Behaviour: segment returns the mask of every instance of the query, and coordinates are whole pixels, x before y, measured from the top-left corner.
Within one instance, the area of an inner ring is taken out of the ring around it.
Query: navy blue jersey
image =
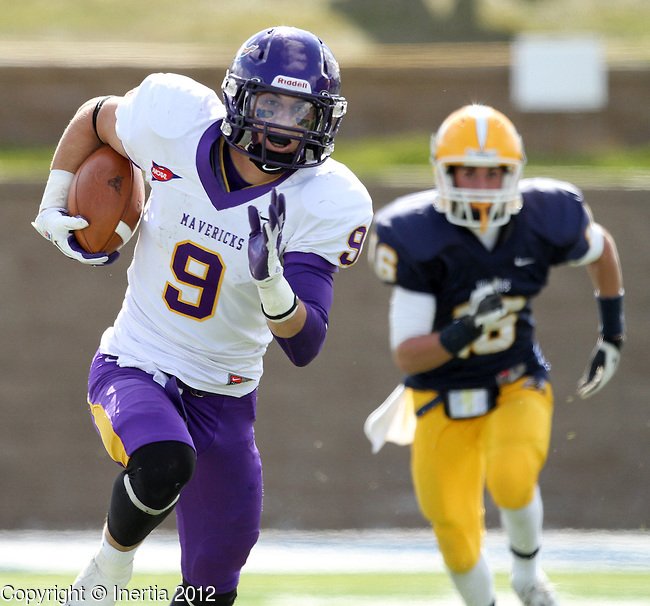
[[[434,208],[435,190],[424,191],[398,199],[377,213],[375,219],[378,252],[385,246],[396,270],[379,278],[413,291],[432,294],[436,300],[436,312],[432,332],[438,331],[465,313],[471,293],[478,285],[494,281],[510,314],[503,319],[498,330],[484,335],[446,364],[430,371],[408,377],[405,385],[419,389],[442,389],[490,386],[511,369],[524,369],[527,374],[546,377],[548,366],[536,341],[530,302],[546,285],[551,266],[577,260],[583,257],[589,249],[587,233],[591,217],[580,192],[569,184],[549,179],[522,179],[523,209],[501,229],[497,244],[489,251],[470,230],[452,224]]]

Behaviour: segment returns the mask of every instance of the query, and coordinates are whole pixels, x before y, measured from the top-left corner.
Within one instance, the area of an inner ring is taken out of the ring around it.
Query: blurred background
[[[590,283],[583,269],[558,268],[536,306],[539,340],[551,364],[556,397],[555,427],[549,460],[541,479],[548,528],[648,530],[649,516],[650,406],[648,295],[650,151],[650,4],[645,0],[325,0],[264,2],[258,0],[56,1],[23,0],[4,4],[0,32],[0,273],[3,286],[0,363],[0,475],[5,493],[0,502],[0,529],[67,529],[100,528],[117,468],[106,455],[87,415],[86,372],[102,331],[113,321],[122,300],[131,246],[111,268],[85,268],[61,256],[31,229],[55,143],[79,104],[95,95],[125,92],[152,71],[178,71],[218,90],[229,62],[245,38],[269,25],[288,24],[315,31],[332,49],[342,67],[343,91],[350,104],[333,154],[363,177],[377,209],[403,193],[431,187],[428,136],[451,110],[473,101],[491,104],[509,115],[523,135],[529,159],[526,174],[564,178],[582,187],[597,220],[607,226],[618,242],[626,279],[628,335],[620,371],[605,391],[585,403],[572,397],[597,335],[597,316]],[[278,529],[415,528],[424,527],[411,490],[408,449],[389,445],[373,457],[362,430],[364,420],[401,379],[388,354],[387,309],[389,291],[373,277],[365,258],[339,275],[328,340],[323,354],[306,369],[295,369],[272,344],[260,392],[257,436],[265,467],[265,527]],[[495,526],[498,518],[487,500],[488,524]]]

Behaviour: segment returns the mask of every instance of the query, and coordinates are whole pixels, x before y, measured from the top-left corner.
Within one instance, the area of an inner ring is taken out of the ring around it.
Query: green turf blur
[[[296,605],[322,606],[366,603],[371,604],[426,604],[452,595],[451,584],[444,574],[367,573],[369,574],[243,574],[236,606],[265,606]],[[549,573],[563,598],[609,600],[619,605],[647,598],[650,585],[650,572],[628,573],[622,571],[606,572]],[[48,600],[38,602],[37,596],[33,595],[31,605],[53,606],[60,603],[53,590],[66,591],[72,580],[71,575],[51,575],[0,571],[0,603],[27,606],[27,594],[18,591],[31,589],[52,590]],[[167,604],[172,595],[178,579],[175,575],[147,575],[137,574],[130,584],[125,597],[118,605],[159,606]],[[509,590],[507,575],[499,574],[495,580],[499,595],[507,595]],[[13,595],[23,599],[11,599]]]

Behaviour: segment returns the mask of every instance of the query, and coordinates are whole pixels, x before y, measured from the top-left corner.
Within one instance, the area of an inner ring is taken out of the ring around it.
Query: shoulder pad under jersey
[[[170,73],[156,73],[148,76],[134,91],[133,103],[146,107],[145,113],[149,126],[158,136],[170,139],[180,137],[188,133],[192,128],[210,123],[226,114],[223,105],[214,91],[190,78],[182,75]]]
[[[352,171],[344,165],[328,157],[324,163],[318,166],[298,169],[287,182],[288,186],[295,185],[299,188],[301,197],[305,200],[305,204],[308,211],[322,218],[332,217],[344,221],[347,215],[361,215],[367,223],[368,217],[368,212],[372,212],[370,195],[365,187]]]
[[[361,182],[348,168],[331,159],[319,166],[299,169],[277,189],[287,196],[287,222],[285,229],[290,236],[286,244],[286,250],[296,252],[311,252],[319,255],[334,265],[345,267],[352,265],[358,258],[361,247],[372,220],[372,201],[369,193]]]
[[[544,178],[521,180],[520,187],[523,198],[522,217],[526,218],[534,232],[544,239],[557,246],[563,247],[571,245],[583,234],[586,227],[591,219],[589,210],[584,201],[582,192],[572,184],[562,181]]]
[[[401,257],[406,257],[417,262],[425,261],[433,258],[444,247],[448,244],[455,233],[444,215],[437,211],[434,206],[436,190],[426,190],[398,198],[394,201],[377,212],[375,219],[375,229],[378,241],[394,248]]]

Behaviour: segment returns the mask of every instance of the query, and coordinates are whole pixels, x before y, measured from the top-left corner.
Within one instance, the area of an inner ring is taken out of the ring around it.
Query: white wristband
[[[272,279],[264,281],[256,281],[262,306],[262,310],[267,320],[274,322],[282,322],[287,320],[293,316],[296,312],[298,307],[298,300],[290,285],[283,275],[278,275]]]
[[[53,169],[50,172],[45,188],[39,208],[39,213],[47,209],[55,208],[60,209],[67,209],[68,205],[67,202],[68,194],[72,181],[74,177],[74,173],[60,169]]]

